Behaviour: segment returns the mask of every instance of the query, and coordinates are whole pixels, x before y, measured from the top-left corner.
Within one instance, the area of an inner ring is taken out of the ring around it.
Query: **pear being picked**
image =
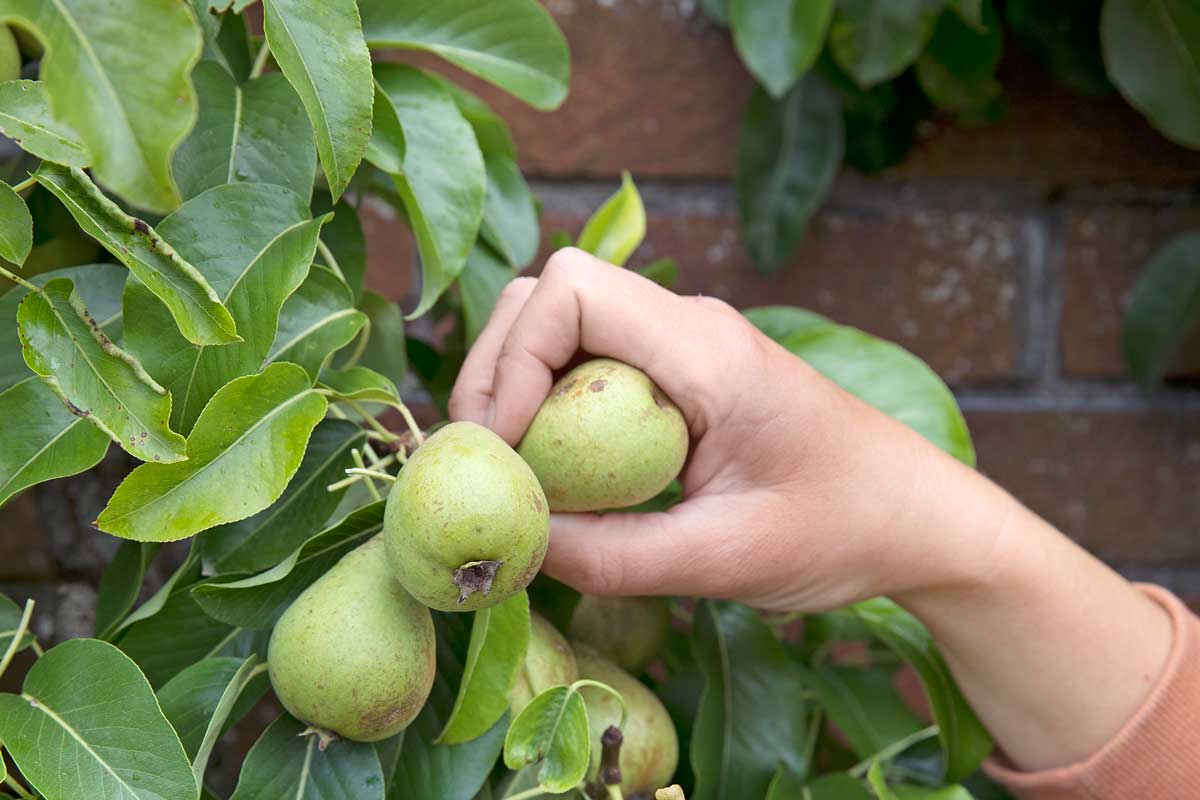
[[[554,686],[571,684],[579,678],[574,652],[563,635],[549,622],[538,613],[532,611],[530,638],[525,658],[517,674],[515,682],[509,693],[510,705],[514,719],[535,696]]]
[[[670,629],[670,603],[667,597],[603,597],[584,594],[580,599],[571,618],[568,634],[572,640],[589,646],[630,673],[639,674],[665,649]]]
[[[657,495],[678,475],[688,453],[688,428],[680,410],[643,371],[619,361],[603,358],[586,361],[556,381],[516,450],[533,469],[554,512],[585,512],[633,506]]]
[[[524,589],[535,577],[544,557],[548,543],[549,507],[541,487],[528,465],[498,436],[486,428],[469,422],[453,422],[434,433],[414,452],[400,472],[388,495],[383,534],[394,578],[422,604],[443,611],[472,611],[496,605]]]
[[[432,687],[436,669],[434,628],[430,611],[407,594],[392,577],[381,536],[377,536],[351,552],[303,592],[281,617],[271,636],[268,654],[270,681],[280,701],[292,715],[314,728],[325,739],[334,736],[369,743],[387,738],[405,728],[423,707]]]

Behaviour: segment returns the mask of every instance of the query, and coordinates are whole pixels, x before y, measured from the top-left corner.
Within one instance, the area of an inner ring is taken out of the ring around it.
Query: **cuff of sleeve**
[[[1145,703],[1106,746],[1083,762],[1038,772],[1020,772],[995,755],[984,764],[984,770],[990,778],[1005,785],[1023,800],[1103,800],[1138,797],[1168,800],[1195,796],[1200,778],[1200,761],[1196,752],[1196,719],[1200,701],[1200,622],[1177,597],[1158,586],[1142,585],[1138,588],[1165,608],[1173,619],[1174,639],[1169,658],[1155,686]]]

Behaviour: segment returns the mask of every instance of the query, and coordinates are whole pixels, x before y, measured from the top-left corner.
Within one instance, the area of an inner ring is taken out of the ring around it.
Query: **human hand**
[[[730,306],[710,297],[680,297],[631,272],[608,265],[580,251],[568,248],[553,255],[539,280],[522,277],[508,286],[464,365],[450,400],[451,417],[487,424],[515,446],[551,388],[554,375],[580,352],[619,359],[642,369],[678,404],[688,423],[693,445],[682,477],[685,501],[666,513],[556,514],[544,570],[589,594],[673,594],[731,598],[774,610],[814,610],[834,607],[881,593],[895,593],[950,579],[930,561],[932,531],[919,494],[929,486],[932,471],[953,473],[955,465],[919,436],[852,397],[759,332]]]

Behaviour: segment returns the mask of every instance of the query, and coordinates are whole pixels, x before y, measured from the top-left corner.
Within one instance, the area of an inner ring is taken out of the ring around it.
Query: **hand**
[[[932,563],[936,547],[916,495],[932,469],[954,471],[958,467],[916,434],[850,396],[762,334],[727,304],[713,298],[678,296],[633,273],[608,265],[576,249],[556,252],[538,280],[522,277],[508,286],[463,367],[450,401],[451,417],[487,424],[515,446],[551,388],[554,374],[581,352],[615,358],[643,369],[680,407],[689,425],[693,447],[683,475],[685,501],[665,514],[554,515],[546,572],[580,589],[593,594],[675,594],[730,598],[775,611],[828,609],[881,593],[895,593],[954,579],[954,569]]]

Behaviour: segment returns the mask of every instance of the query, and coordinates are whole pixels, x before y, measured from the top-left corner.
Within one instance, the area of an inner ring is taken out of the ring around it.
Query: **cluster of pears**
[[[386,739],[408,726],[429,696],[436,669],[434,628],[430,610],[471,611],[495,605],[524,590],[538,572],[547,548],[550,511],[595,511],[628,507],[656,496],[679,472],[688,452],[688,430],[679,410],[641,370],[611,359],[594,359],[570,371],[556,383],[515,451],[488,429],[466,421],[439,428],[408,460],[388,495],[382,533],[351,552],[301,594],[276,624],[269,646],[270,677],[277,696],[290,713],[324,735],[366,742]],[[556,629],[535,614],[527,658],[509,698],[516,712],[544,689],[585,676],[611,685],[624,696],[629,709],[621,760],[626,790],[644,791],[665,785],[674,771],[679,750],[673,727],[658,699],[634,677],[661,650],[668,628],[667,605],[662,598],[611,599],[583,597],[567,630],[578,646],[573,649]],[[595,736],[619,719],[620,708],[608,693],[583,688]]]

